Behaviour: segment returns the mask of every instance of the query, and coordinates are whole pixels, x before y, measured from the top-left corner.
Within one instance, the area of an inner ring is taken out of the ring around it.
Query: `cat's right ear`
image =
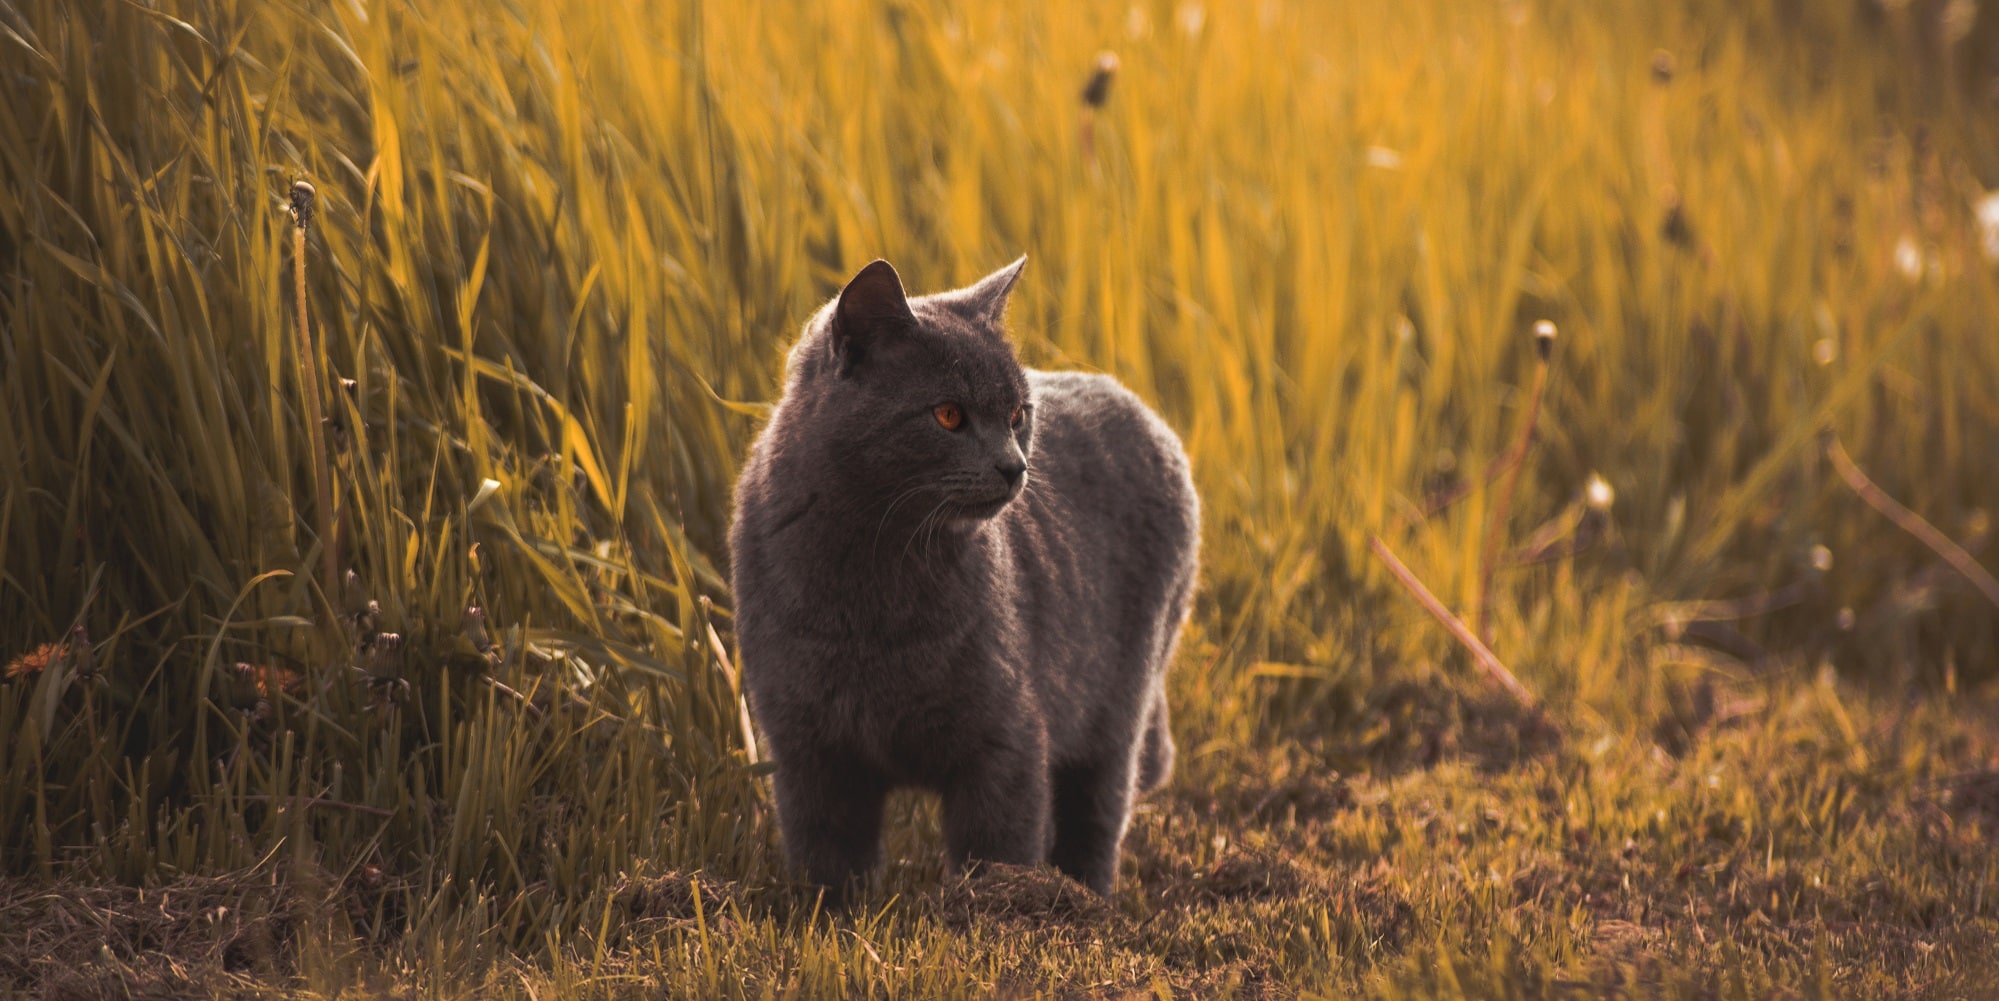
[[[830,347],[837,370],[842,376],[848,375],[884,337],[906,333],[914,329],[917,323],[897,273],[886,260],[876,260],[865,267],[850,280],[842,291],[831,315]]]

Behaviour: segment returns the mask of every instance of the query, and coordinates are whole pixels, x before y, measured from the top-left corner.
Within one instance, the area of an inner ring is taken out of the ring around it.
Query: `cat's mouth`
[[[1020,492],[1017,488],[1008,490],[993,497],[982,499],[962,499],[953,501],[953,514],[957,519],[967,521],[983,521],[996,515],[1008,505]]]

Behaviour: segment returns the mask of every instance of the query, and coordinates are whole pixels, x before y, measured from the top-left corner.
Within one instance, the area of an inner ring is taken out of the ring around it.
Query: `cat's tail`
[[[1142,738],[1138,774],[1139,790],[1141,794],[1151,792],[1163,786],[1170,776],[1176,753],[1168,724],[1168,711],[1165,697],[1163,691],[1156,694],[1148,711],[1146,725]]]

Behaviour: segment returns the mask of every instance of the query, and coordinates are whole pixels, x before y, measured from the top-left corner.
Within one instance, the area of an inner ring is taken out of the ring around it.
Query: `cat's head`
[[[787,446],[809,450],[825,462],[814,462],[866,516],[898,521],[969,525],[996,515],[1025,489],[1032,450],[1033,408],[1028,382],[1003,328],[1007,298],[1026,261],[1024,257],[963,289],[913,298],[906,295],[896,271],[884,260],[866,266],[812,319],[789,361],[790,378],[784,403]]]

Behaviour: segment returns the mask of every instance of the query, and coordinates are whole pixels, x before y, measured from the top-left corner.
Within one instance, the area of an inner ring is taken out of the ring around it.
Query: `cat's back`
[[[1198,502],[1186,455],[1177,434],[1136,395],[1107,374],[1027,371],[1034,402],[1036,443],[1031,475],[1033,482],[1054,492],[1071,511],[1097,522],[1092,529],[1109,538],[1125,537],[1144,545],[1157,569],[1191,574],[1199,522]]]

